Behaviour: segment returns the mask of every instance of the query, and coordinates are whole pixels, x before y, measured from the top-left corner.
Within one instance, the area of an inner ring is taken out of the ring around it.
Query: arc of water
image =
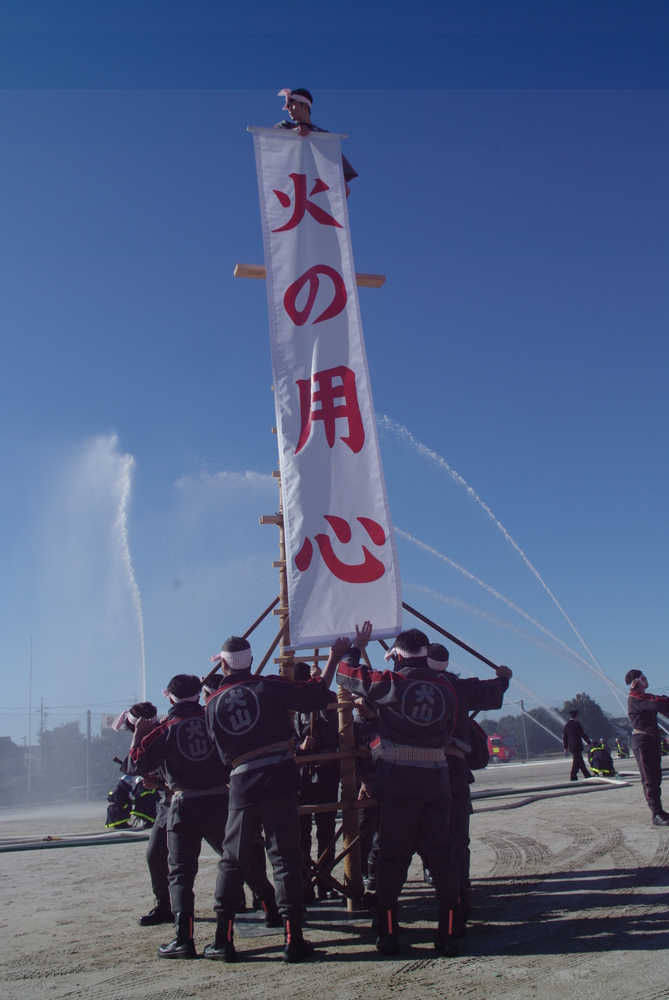
[[[511,679],[510,683],[514,685],[531,698],[541,707],[554,719],[558,722],[560,726],[564,726],[564,721],[557,712],[545,703],[535,692],[518,680],[515,674]],[[454,666],[459,670],[461,670],[469,676],[473,676],[470,672],[466,670],[458,663],[451,661],[451,670]]]
[[[423,550],[445,562],[482,587],[513,610],[524,617],[569,652],[582,664],[589,670],[605,681],[623,709],[626,714],[627,709],[619,697],[619,688],[604,674],[601,668],[597,669],[538,621],[517,605],[494,588],[433,547],[409,534],[395,525],[394,529],[396,534],[406,539]]]
[[[138,623],[141,649],[142,683],[142,700],[146,701],[146,672],[144,627],[141,594],[136,580],[130,552],[127,527],[127,508],[131,487],[131,474],[135,464],[133,456],[126,454],[123,458],[121,490],[115,527],[118,533],[119,544]]]
[[[552,600],[571,628],[592,660],[600,675],[610,687],[622,708],[626,712],[626,707],[619,697],[616,686],[607,678],[598,662],[562,606],[526,555],[507,530],[476,492],[446,461],[443,457],[416,440],[408,429],[385,415],[377,415],[377,425],[383,430],[389,431],[407,443],[423,457],[447,473],[455,483],[465,489],[469,497],[483,509],[503,535],[505,539],[519,555]]]
[[[561,648],[555,646],[534,635],[527,630],[494,615],[477,606],[467,603],[456,597],[451,597],[419,584],[405,582],[403,586],[408,589],[414,590],[441,602],[462,609],[468,613],[484,619],[518,635],[543,649],[563,658],[569,662],[590,670],[594,668],[575,651],[565,644],[557,640]],[[547,635],[553,637],[551,633],[546,630]]]
[[[529,720],[533,722],[539,726],[556,739],[562,746],[562,739],[554,733],[546,726],[538,720],[528,712],[524,712],[522,708],[521,709],[522,714],[526,716]],[[511,703],[515,705],[517,703]]]

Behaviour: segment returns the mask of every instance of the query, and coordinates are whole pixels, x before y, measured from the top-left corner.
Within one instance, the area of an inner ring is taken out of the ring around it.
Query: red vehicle
[[[517,755],[516,746],[514,741],[511,737],[507,737],[497,734],[491,734],[487,740],[491,763],[507,762],[516,759]]]

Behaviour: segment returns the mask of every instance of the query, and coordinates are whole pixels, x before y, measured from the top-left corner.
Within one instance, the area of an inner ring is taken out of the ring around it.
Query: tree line
[[[90,800],[104,800],[111,789],[115,787],[120,777],[119,765],[113,761],[114,755],[122,759],[127,755],[132,736],[127,730],[117,733],[110,729],[104,729],[98,734],[92,736],[89,746],[78,721],[72,721],[38,733],[38,753],[34,753],[30,785],[30,804],[86,800],[87,778]],[[28,776],[26,771],[0,782],[0,806],[25,805],[28,799]]]
[[[102,801],[119,780],[119,768],[112,757],[125,758],[132,737],[126,730],[118,733],[106,728],[91,738],[87,756],[87,740],[77,720],[39,732],[39,759],[31,776],[31,803],[86,800],[87,778],[90,800]],[[563,705],[556,713],[566,721],[572,708],[578,710],[580,723],[592,739],[605,738],[612,742],[617,732],[625,732],[626,719],[611,719],[587,693],[580,693]],[[532,756],[561,750],[562,726],[546,709],[540,707],[526,712],[525,728],[528,753]],[[488,735],[495,733],[513,738],[521,759],[525,753],[525,739],[522,716],[509,714],[495,720],[483,717],[479,722]],[[26,803],[28,794],[26,772],[0,782],[0,806],[14,806]]]

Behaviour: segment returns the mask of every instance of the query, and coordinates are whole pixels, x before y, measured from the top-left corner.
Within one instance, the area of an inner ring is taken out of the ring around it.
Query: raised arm
[[[352,643],[348,638],[342,637],[336,639],[331,648],[328,660],[324,671],[321,678],[328,688],[330,687],[338,665],[343,657],[351,647]]]

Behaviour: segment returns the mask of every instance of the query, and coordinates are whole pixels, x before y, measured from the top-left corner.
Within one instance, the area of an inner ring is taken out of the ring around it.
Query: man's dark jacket
[[[221,759],[230,769],[230,809],[238,809],[250,804],[298,792],[301,787],[300,773],[293,756],[294,727],[289,712],[317,712],[325,708],[329,701],[329,690],[321,679],[298,683],[277,675],[257,676],[247,670],[234,672],[225,678],[221,688],[207,700],[206,715],[208,731],[216,746]],[[256,754],[265,748],[267,753]]]
[[[160,771],[172,790],[201,790],[224,786],[228,781],[229,769],[221,760],[207,732],[204,709],[201,705],[191,702],[181,702],[170,707],[166,721],[152,730],[142,741],[140,745],[132,748],[121,769],[131,775],[147,775]]]
[[[563,743],[564,749],[572,753],[581,753],[583,749],[583,740],[587,744],[590,740],[577,719],[570,719],[565,725],[563,731]]]
[[[381,757],[373,788],[374,795],[404,797],[413,799],[434,800],[450,797],[447,759],[444,751],[443,760],[419,761],[394,761],[384,758],[384,753],[403,748],[445,749],[448,745],[457,719],[457,697],[449,681],[428,668],[427,657],[408,658],[399,662],[394,670],[377,671],[359,665],[360,651],[354,646],[345,655],[338,667],[337,680],[340,685],[371,703],[377,712],[379,727],[379,741],[372,747],[375,758]]]

